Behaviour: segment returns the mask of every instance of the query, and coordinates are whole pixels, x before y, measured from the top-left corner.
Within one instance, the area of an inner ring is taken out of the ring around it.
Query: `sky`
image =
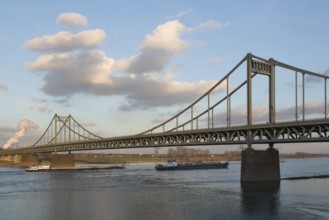
[[[310,1],[306,0],[294,1],[236,1],[207,0],[201,1],[127,1],[48,1],[32,0],[28,1],[0,0],[0,24],[1,28],[0,43],[0,98],[1,102],[0,115],[0,146],[4,146],[13,136],[19,139],[19,147],[30,146],[42,135],[55,113],[66,116],[70,114],[90,131],[103,137],[119,136],[140,133],[157,125],[187,106],[203,94],[225,75],[248,53],[267,59],[272,58],[294,66],[321,74],[329,74],[329,2],[325,0]],[[294,93],[294,73],[279,68],[276,81],[276,106],[277,118],[281,120],[293,120],[295,104]],[[323,84],[321,80],[309,77],[306,86],[306,109],[307,117],[323,117],[324,99]],[[267,78],[257,76],[253,81],[253,110],[255,123],[267,117],[268,95]],[[280,151],[287,152],[302,151],[318,153],[329,153],[329,147],[324,144],[300,145],[279,145]],[[232,114],[243,123],[245,111],[245,90],[241,90],[232,101]],[[229,81],[234,88],[245,75],[245,69],[241,68],[240,73]],[[237,147],[212,147],[211,153],[228,149],[235,150]],[[222,87],[218,92],[223,95],[226,87]],[[297,102],[302,103],[300,94]],[[300,85],[297,91],[301,94]],[[297,81],[301,82],[300,74]]]

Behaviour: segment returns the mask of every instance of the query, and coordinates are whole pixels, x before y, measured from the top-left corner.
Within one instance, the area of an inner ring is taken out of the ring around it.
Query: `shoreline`
[[[241,161],[241,157],[237,156],[209,155],[205,156],[185,157],[178,157],[163,155],[156,156],[152,155],[125,155],[91,154],[75,154],[74,157],[75,163],[80,164],[92,165],[93,164],[116,164],[149,163],[167,163],[168,160],[175,159],[178,163],[190,162],[213,161],[229,161],[227,162],[236,161]],[[286,160],[293,159],[305,159],[316,158],[329,157],[329,155],[280,155],[280,164]],[[19,164],[15,164],[12,162],[4,161],[0,161],[0,167],[25,167]],[[39,163],[43,163],[40,160]]]
[[[86,154],[75,154],[75,162],[80,163],[101,163],[145,163],[149,162],[158,163],[165,163],[169,160],[174,159],[178,162],[188,162],[209,161],[241,161],[241,157],[238,155],[231,156],[221,155],[214,155],[200,156],[190,157],[182,156],[152,155],[120,155]],[[288,155],[282,154],[284,155],[280,155],[280,162],[283,162],[288,159],[303,159],[316,158],[329,157],[329,155],[302,154],[298,154]]]

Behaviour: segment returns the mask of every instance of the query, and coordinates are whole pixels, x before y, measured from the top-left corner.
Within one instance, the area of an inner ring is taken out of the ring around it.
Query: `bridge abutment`
[[[279,151],[271,147],[266,150],[256,150],[250,147],[249,147],[241,152],[241,175],[240,179],[242,183],[253,182],[280,182],[280,170],[279,155]]]
[[[74,155],[72,154],[51,154],[50,157],[50,165],[53,167],[73,167],[75,166]]]
[[[11,156],[1,156],[0,159],[0,161],[8,163],[13,163],[12,159],[11,161]]]

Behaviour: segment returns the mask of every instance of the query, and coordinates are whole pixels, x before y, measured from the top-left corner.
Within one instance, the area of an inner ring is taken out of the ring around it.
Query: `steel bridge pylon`
[[[55,114],[49,125],[46,130],[40,138],[40,139],[33,144],[32,147],[36,146],[53,145],[64,143],[62,144],[68,144],[72,142],[77,142],[81,141],[101,139],[101,137],[87,130],[70,115],[66,116],[60,116]]]
[[[295,91],[290,93],[292,96],[295,92],[295,101],[291,104],[295,110],[294,118],[283,121],[284,122],[294,122],[302,124],[312,121],[306,119],[306,103],[305,101],[306,93],[305,89],[306,85],[305,77],[313,77],[319,81],[323,81],[324,98],[323,101],[323,109],[324,117],[314,118],[318,120],[327,120],[327,80],[329,76],[316,73],[288,65],[271,58],[267,60],[249,53],[236,65],[236,66],[211,88],[194,102],[178,113],[162,123],[144,132],[139,134],[142,135],[160,133],[171,133],[189,131],[192,133],[207,129],[218,129],[227,128],[228,130],[232,127],[245,126],[248,128],[247,134],[248,138],[247,144],[249,145],[253,143],[252,129],[256,127],[253,112],[253,80],[256,76],[261,75],[268,77],[268,119],[260,124],[266,124],[266,127],[272,127],[282,123],[282,120],[278,123],[276,103],[276,79],[281,76],[282,71],[288,71],[290,75],[295,74],[295,84],[294,82]],[[236,123],[236,117],[232,112],[232,98],[240,91],[246,88],[246,96],[241,95],[237,98],[246,100],[246,121]],[[237,74],[241,69],[244,64],[247,70],[242,70],[242,75],[238,75],[243,80],[237,84],[232,85],[231,78]],[[226,94],[220,98],[216,96],[218,90],[226,88]],[[226,116],[226,125],[218,121],[223,119]],[[298,95],[298,89],[300,85],[302,93]],[[299,117],[299,109],[301,109],[302,117]],[[302,81],[298,82],[299,77],[302,76]],[[303,130],[304,128],[300,127],[295,130]],[[200,108],[200,103],[204,103],[201,107]],[[274,146],[272,141],[271,146]]]

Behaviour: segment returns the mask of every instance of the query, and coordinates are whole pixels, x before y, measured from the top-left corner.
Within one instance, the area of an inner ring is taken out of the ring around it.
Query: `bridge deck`
[[[75,151],[106,149],[141,148],[154,147],[194,146],[197,145],[220,145],[243,144],[269,144],[292,143],[300,143],[325,142],[329,141],[329,120],[311,120],[307,121],[290,122],[271,124],[258,124],[251,127],[247,126],[237,126],[209,129],[204,129],[172,132],[158,133],[118,137],[72,142],[38,146],[10,150],[0,151],[0,156],[20,154],[52,152]]]

